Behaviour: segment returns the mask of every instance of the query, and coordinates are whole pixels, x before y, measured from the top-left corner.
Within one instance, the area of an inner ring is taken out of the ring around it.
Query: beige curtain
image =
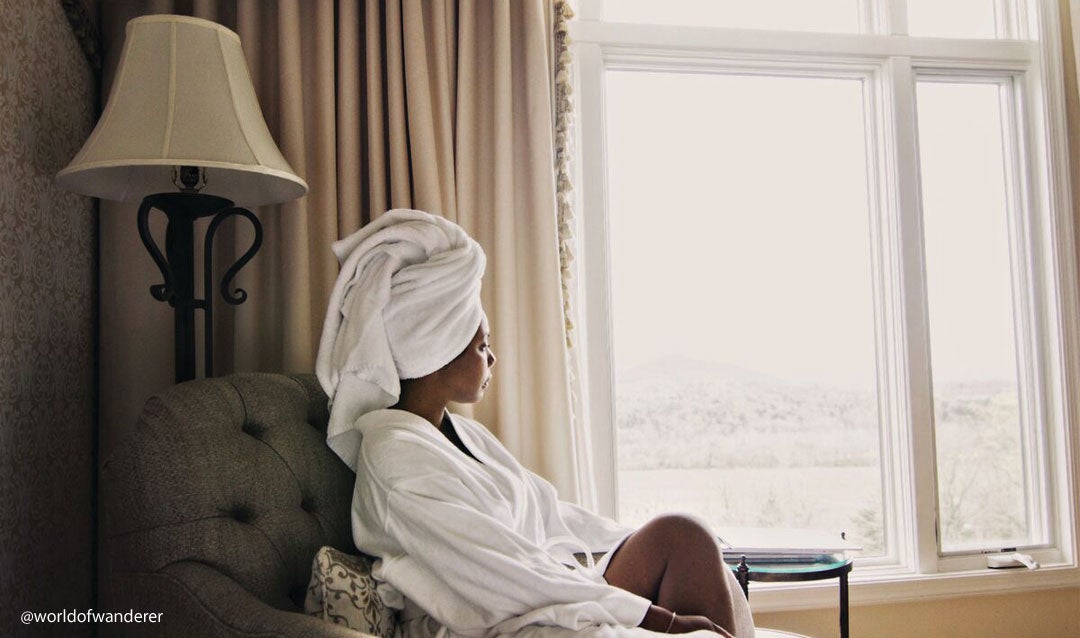
[[[1080,0],[1057,0],[1061,25],[1061,43],[1065,92],[1071,193],[1074,217],[1077,216],[1080,205],[1080,78],[1077,73],[1080,68],[1080,41],[1076,41],[1080,33]],[[1077,224],[1077,234],[1074,239],[1080,247],[1080,224]]]
[[[1074,241],[1076,246],[1080,246],[1080,223],[1076,223],[1080,210],[1080,77],[1078,73],[1080,69],[1080,0],[1058,0],[1061,25],[1061,43],[1066,106],[1069,163],[1070,167],[1069,175],[1074,222],[1077,226],[1074,230]]]
[[[489,258],[483,293],[499,360],[494,386],[475,412],[525,464],[553,481],[566,499],[577,495],[558,246],[554,169],[553,0],[495,0],[476,2],[445,0],[277,0],[206,0],[192,2],[106,2],[102,4],[110,76],[122,43],[125,20],[144,13],[188,13],[220,22],[239,32],[268,125],[286,157],[311,188],[306,199],[257,211],[265,229],[264,247],[236,280],[250,294],[247,303],[234,309],[216,302],[215,371],[312,371],[327,299],[338,270],[329,245],[391,207],[414,207],[438,213],[459,223],[482,244]],[[102,267],[101,381],[105,452],[133,423],[146,397],[172,383],[172,313],[146,293],[158,277],[135,232],[133,207],[107,203],[101,215]],[[215,267],[220,272],[250,244],[251,231],[239,224],[218,234]]]

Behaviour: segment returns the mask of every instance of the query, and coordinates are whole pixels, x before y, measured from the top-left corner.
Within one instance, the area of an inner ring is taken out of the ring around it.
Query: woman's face
[[[496,358],[490,346],[489,340],[490,334],[487,320],[485,316],[471,342],[461,354],[439,371],[450,393],[449,400],[469,404],[479,402],[492,377],[491,368],[496,363]]]

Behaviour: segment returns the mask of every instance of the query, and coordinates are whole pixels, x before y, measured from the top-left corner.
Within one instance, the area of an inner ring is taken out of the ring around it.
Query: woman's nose
[[[489,347],[488,354],[488,368],[493,367],[497,360],[492,350]]]

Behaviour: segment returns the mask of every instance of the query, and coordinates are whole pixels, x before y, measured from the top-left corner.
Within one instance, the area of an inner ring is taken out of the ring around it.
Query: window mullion
[[[612,366],[612,321],[610,295],[609,233],[607,223],[607,179],[605,149],[604,65],[601,47],[595,44],[574,44],[573,51],[577,76],[580,80],[577,87],[580,126],[576,127],[580,152],[581,179],[576,190],[581,210],[592,213],[579,216],[584,251],[578,267],[581,277],[583,313],[585,318],[582,339],[586,347],[586,368],[583,400],[593,441],[592,458],[595,474],[596,487],[596,503],[599,513],[614,518],[617,514],[617,471],[615,449],[614,378]]]
[[[907,16],[907,0],[880,0],[884,5],[885,14],[887,21],[886,25],[887,29],[886,33],[890,35],[907,35],[908,31]]]
[[[915,79],[910,58],[898,58],[890,60],[890,69],[893,116],[892,134],[896,189],[893,201],[900,261],[900,350],[894,385],[897,408],[892,412],[904,434],[899,437],[901,491],[899,521],[902,547],[909,546],[912,565],[919,574],[936,572],[938,558],[935,450],[931,388],[928,315],[917,141]]]
[[[1006,179],[1009,196],[1009,218],[1013,271],[1013,292],[1017,318],[1016,334],[1019,389],[1024,460],[1023,473],[1026,493],[1029,537],[1038,545],[1048,541],[1048,528],[1046,517],[1048,510],[1044,428],[1040,425],[1051,422],[1041,398],[1044,394],[1040,371],[1043,367],[1038,343],[1042,334],[1038,279],[1042,268],[1036,253],[1032,252],[1031,230],[1038,219],[1038,205],[1031,196],[1030,163],[1022,159],[1030,156],[1024,122],[1029,117],[1025,97],[1026,74],[1002,83],[1001,108],[1005,137]]]
[[[886,35],[890,33],[890,19],[889,15],[890,7],[889,0],[857,0],[861,33],[875,35]]]

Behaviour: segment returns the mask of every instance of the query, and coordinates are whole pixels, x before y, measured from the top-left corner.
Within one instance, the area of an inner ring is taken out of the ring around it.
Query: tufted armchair
[[[357,553],[351,539],[350,512],[354,474],[326,447],[327,400],[314,375],[242,374],[179,384],[148,400],[135,430],[103,463],[100,486],[102,518],[102,611],[162,612],[161,621],[153,624],[107,624],[99,626],[99,636],[144,636],[357,638],[361,634],[302,613],[313,558],[321,546],[331,546],[348,553]],[[758,629],[758,638],[776,638],[795,635]]]
[[[179,384],[148,400],[136,429],[103,464],[100,489],[102,500],[102,605],[108,611],[163,612],[160,623],[101,625],[101,636],[291,636],[355,638],[356,633],[302,613],[313,556],[325,544],[355,554],[350,531],[350,506],[354,475],[326,446],[327,400],[313,375],[244,374]]]

